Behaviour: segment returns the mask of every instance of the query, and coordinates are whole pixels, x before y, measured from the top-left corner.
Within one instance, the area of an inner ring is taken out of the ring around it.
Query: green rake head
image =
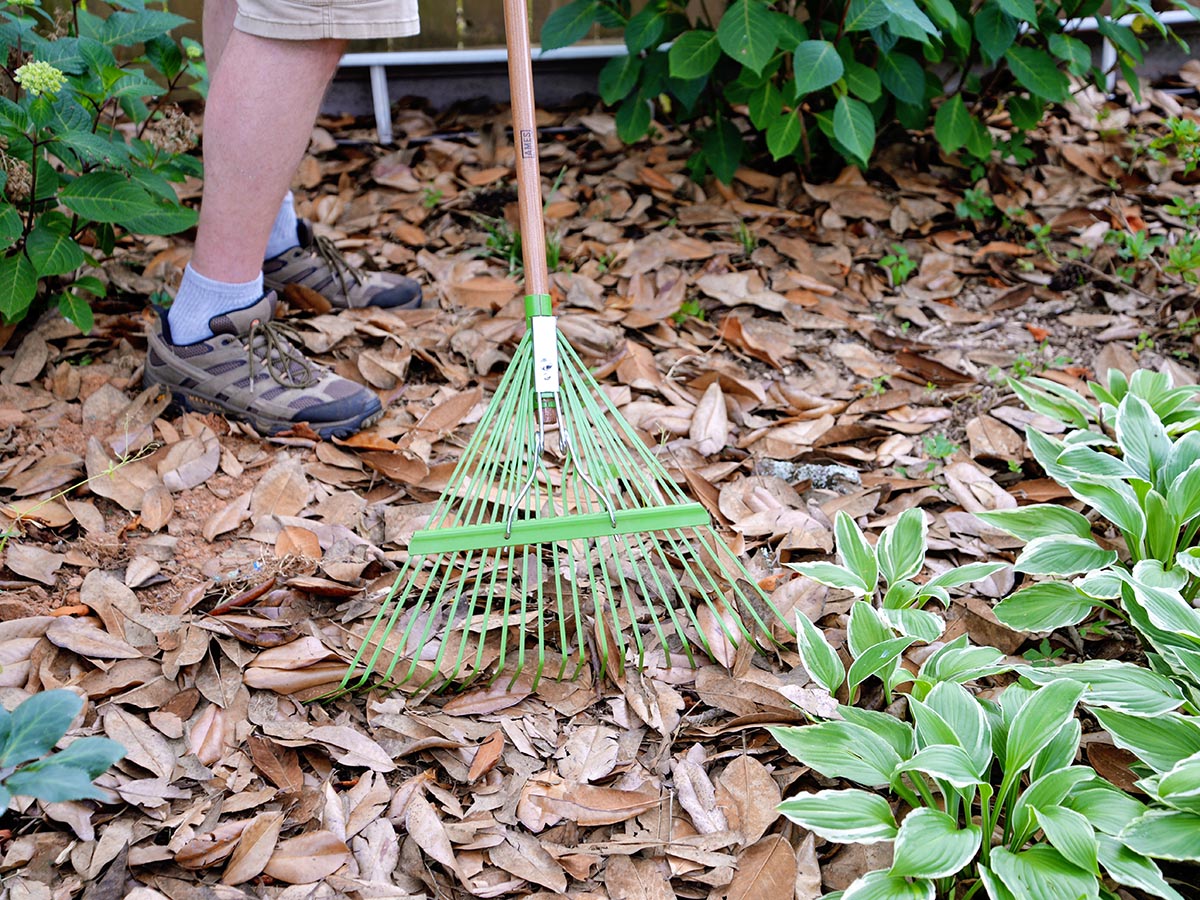
[[[712,654],[697,612],[707,606],[730,642],[770,642],[770,621],[791,629],[711,526],[707,510],[687,498],[629,424],[620,415],[565,339],[554,330],[547,297],[527,300],[534,319],[426,526],[411,538],[407,560],[376,618],[362,639],[342,687],[357,688],[377,681],[393,687],[416,679],[422,686],[510,674],[514,682],[532,662],[535,685],[549,665],[557,678],[578,673],[591,643],[600,670],[623,665],[632,649],[640,666],[651,641],[694,662],[693,646]],[[553,395],[533,389],[545,356],[534,348],[538,316],[549,322],[562,380]],[[547,643],[552,637],[558,649],[548,654]]]

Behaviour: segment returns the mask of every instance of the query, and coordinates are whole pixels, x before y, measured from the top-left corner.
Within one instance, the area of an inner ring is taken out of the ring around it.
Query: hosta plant
[[[163,10],[146,8],[142,0],[114,0],[115,10],[104,15],[90,11],[82,0],[68,0],[65,16],[57,18],[37,0],[0,0],[0,53],[8,65],[0,79],[0,317],[9,324],[22,320],[35,302],[51,302],[84,331],[91,329],[91,298],[104,295],[105,283],[85,270],[111,252],[123,233],[170,234],[192,226],[196,213],[181,204],[171,183],[200,173],[199,160],[187,154],[194,144],[190,119],[166,101],[174,89],[203,87],[205,73],[198,45],[178,43],[168,32],[188,20]]]
[[[1016,509],[977,513],[981,519],[1027,542],[1013,567],[1019,572],[1042,579],[1021,589],[996,607],[996,615],[1010,627],[1037,632],[1078,623],[1102,606],[1121,616],[1133,615],[1120,604],[1123,594],[1118,574],[1145,562],[1170,572],[1187,599],[1194,598],[1200,581],[1194,581],[1188,566],[1200,568],[1188,553],[1200,531],[1200,401],[1195,387],[1172,387],[1165,375],[1143,370],[1127,381],[1117,372],[1110,373],[1108,387],[1090,385],[1098,404],[1054,382],[1038,379],[1012,385],[1033,411],[1057,418],[1072,428],[1063,437],[1053,437],[1030,427],[1026,433],[1029,447],[1046,474],[1092,510],[1113,527],[1117,540],[1101,543],[1093,533],[1095,524],[1089,517],[1059,504],[1036,504]]]
[[[54,752],[55,745],[61,740],[82,708],[82,699],[70,690],[58,689],[37,693],[23,701],[11,714],[0,707],[0,810],[13,795],[28,796],[47,802],[55,802],[104,797],[92,782],[126,754],[124,748],[114,741],[99,737],[79,737],[63,750]]]
[[[838,563],[820,562],[793,564],[791,568],[825,585],[850,591],[860,598],[873,600],[882,622],[896,628],[904,636],[931,642],[941,635],[944,625],[940,618],[923,608],[931,599],[945,605],[950,601],[950,590],[985,578],[1004,567],[1003,563],[972,563],[950,569],[919,582],[926,564],[927,526],[924,512],[917,507],[903,512],[893,524],[883,529],[875,546],[871,545],[852,518],[841,510],[835,518],[835,539]]]
[[[1116,49],[1120,71],[1137,91],[1133,66],[1141,61],[1145,36],[1170,34],[1147,0],[1043,0],[714,0],[698,4],[675,0],[573,0],[549,15],[541,34],[543,49],[559,48],[585,38],[596,24],[623,29],[628,54],[613,59],[601,73],[600,88],[604,101],[617,105],[618,134],[628,142],[646,135],[656,115],[697,128],[697,152],[692,160],[695,172],[710,171],[728,183],[748,149],[743,124],[776,160],[794,158],[806,163],[831,148],[851,163],[867,166],[875,149],[878,132],[894,121],[919,130],[933,120],[935,138],[947,154],[965,151],[973,160],[987,160],[995,149],[1026,163],[1032,156],[1019,137],[1038,124],[1047,105],[1066,102],[1080,79],[1105,89],[1105,74],[1094,64],[1090,48],[1074,34],[1070,20],[1091,16]],[[1015,132],[997,140],[985,124],[1001,113]],[[1119,17],[1137,12],[1138,28],[1118,23]]]
[[[1085,686],[1064,678],[1035,690],[1019,682],[1008,686],[995,701],[979,699],[966,685],[953,680],[933,680],[921,699],[914,693],[906,699],[906,718],[840,705],[841,720],[770,730],[784,749],[824,777],[845,780],[857,786],[799,794],[784,801],[778,808],[789,818],[827,840],[842,843],[893,843],[892,866],[865,873],[844,891],[825,895],[824,900],[963,900],[978,895],[997,900],[1067,900],[1115,898],[1114,885],[1136,887],[1155,897],[1182,900],[1153,860],[1161,854],[1129,830],[1147,811],[1144,805],[1100,778],[1092,768],[1076,764],[1081,731],[1075,710]],[[819,632],[808,632],[810,656],[823,656],[830,667],[838,658]]]

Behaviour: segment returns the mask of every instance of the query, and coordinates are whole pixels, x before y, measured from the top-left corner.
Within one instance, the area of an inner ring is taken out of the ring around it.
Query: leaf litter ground
[[[457,692],[400,691],[309,702],[332,688],[390,586],[408,538],[428,514],[523,329],[519,276],[507,269],[506,220],[514,218],[510,148],[500,112],[432,116],[415,107],[398,112],[405,148],[383,153],[352,119],[322,122],[297,178],[301,212],[362,264],[418,272],[436,308],[412,312],[357,310],[333,315],[319,297],[296,292],[285,299],[309,352],[380,393],[388,412],[374,428],[345,442],[319,442],[303,430],[265,442],[215,417],[173,416],[156,392],[140,390],[147,296],[178,278],[191,248],[172,238],[127,243],[101,273],[125,299],[103,306],[91,336],[53,318],[9,338],[0,373],[0,499],[8,521],[21,517],[0,571],[0,687],[8,707],[31,691],[71,685],[91,700],[73,734],[106,734],[128,747],[129,757],[101,779],[106,803],[16,804],[0,833],[0,865],[11,897],[330,897],[815,898],[882,864],[879,846],[836,848],[800,831],[773,811],[781,796],[821,782],[778,750],[764,729],[830,710],[787,642],[768,656],[728,644],[713,616],[699,620],[719,658],[689,670],[678,647],[650,646],[646,670],[584,671],[576,682],[484,681]],[[1196,116],[1195,102],[1149,90],[1143,103],[1110,103],[1086,94],[1036,135],[1037,165],[994,167],[983,185],[920,141],[889,146],[866,177],[850,169],[821,180],[743,168],[731,187],[689,180],[687,142],[664,126],[656,142],[623,149],[603,111],[543,112],[547,223],[563,263],[553,278],[559,323],[631,423],[653,438],[665,465],[705,505],[781,610],[817,620],[837,646],[849,602],[782,567],[831,553],[833,516],[843,509],[874,532],[914,505],[928,512],[934,565],[1012,558],[1015,544],[971,513],[1065,496],[1030,463],[1020,433],[1027,423],[1052,431],[1003,388],[1002,374],[1039,374],[1076,388],[1097,372],[1150,366],[1195,383],[1195,287],[1149,263],[1124,282],[1108,230],[1144,231],[1177,241],[1186,224],[1164,210],[1171,198],[1197,201],[1197,178],[1133,152],[1169,116]],[[1068,658],[1128,656],[1136,643],[1117,627],[1032,636],[1004,629],[989,609],[1014,583],[1002,572],[952,603],[948,636]],[[1096,733],[1087,742],[1089,761],[1117,784],[1131,784],[1126,756]],[[912,278],[894,287],[878,260],[903,253],[917,265]],[[955,209],[981,187],[1007,218]],[[496,628],[479,630],[485,660],[496,658]],[[1195,86],[1200,68],[1189,62],[1181,80]]]

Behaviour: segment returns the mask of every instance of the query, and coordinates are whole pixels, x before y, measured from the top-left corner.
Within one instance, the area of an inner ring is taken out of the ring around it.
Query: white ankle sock
[[[209,323],[213,317],[247,307],[263,295],[263,281],[261,273],[256,279],[245,283],[229,283],[212,280],[198,273],[188,263],[176,296],[169,310],[168,319],[172,342],[178,345],[194,343],[213,336]]]
[[[299,246],[298,229],[298,222],[295,210],[293,193],[289,190],[284,198],[269,237],[265,255],[265,259],[271,259],[294,247]]]

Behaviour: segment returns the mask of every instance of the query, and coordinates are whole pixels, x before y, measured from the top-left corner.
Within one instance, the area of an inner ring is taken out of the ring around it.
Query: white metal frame
[[[504,63],[507,54],[503,47],[454,50],[396,51],[353,53],[345,54],[340,61],[340,67],[368,67],[369,71],[378,142],[389,145],[394,139],[390,107],[391,103],[386,71],[388,66],[422,67]],[[534,48],[534,62],[594,59],[607,59],[622,55],[627,51],[622,43],[580,45],[544,52],[538,47]],[[1158,13],[1161,22],[1169,26],[1200,24],[1192,14],[1185,10],[1171,10]],[[1070,32],[1098,32],[1098,20],[1092,16],[1063,23]],[[1101,50],[1101,70],[1108,71],[1117,63],[1117,50],[1108,40],[1104,38]],[[1136,19],[1137,15],[1128,15],[1118,20],[1119,25],[1128,25]],[[1110,91],[1115,87],[1116,73],[1108,72],[1108,87]]]

